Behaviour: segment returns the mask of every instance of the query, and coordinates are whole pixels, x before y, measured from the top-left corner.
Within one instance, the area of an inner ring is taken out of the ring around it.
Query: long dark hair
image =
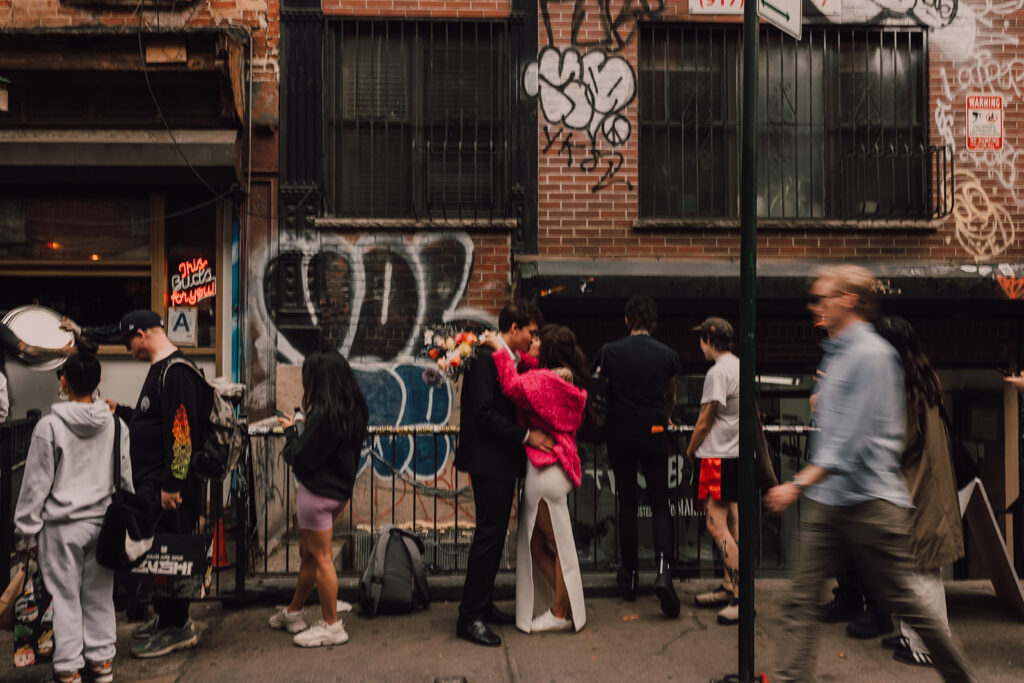
[[[302,407],[308,413],[315,413],[324,421],[340,431],[345,442],[355,448],[360,447],[367,435],[368,411],[366,401],[349,364],[343,356],[335,351],[317,351],[306,357],[302,369],[303,390]]]
[[[94,392],[100,381],[101,373],[101,365],[96,356],[98,347],[93,341],[86,337],[79,337],[73,352],[67,359],[60,371],[60,375],[66,379],[69,387],[77,396],[89,396]]]
[[[538,361],[541,368],[550,369],[561,367],[566,367],[570,369],[573,375],[573,383],[579,387],[585,387],[590,379],[587,360],[576,342],[575,335],[569,327],[555,325],[547,325],[540,332],[540,348]]]
[[[885,316],[875,321],[874,325],[879,334],[895,348],[899,355],[903,366],[908,405],[913,410],[921,411],[925,408],[936,405],[942,401],[942,388],[938,376],[926,355],[921,351],[918,337],[912,326],[904,318],[893,316]]]

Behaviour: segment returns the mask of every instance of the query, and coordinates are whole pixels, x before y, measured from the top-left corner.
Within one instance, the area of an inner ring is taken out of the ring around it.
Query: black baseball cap
[[[700,324],[691,329],[697,332],[703,337],[713,338],[718,340],[731,341],[734,336],[734,331],[732,325],[725,319],[718,317],[709,317]]]
[[[153,311],[144,309],[138,309],[128,313],[120,320],[120,334],[123,340],[132,336],[136,331],[158,327],[163,327],[164,323],[160,315]]]

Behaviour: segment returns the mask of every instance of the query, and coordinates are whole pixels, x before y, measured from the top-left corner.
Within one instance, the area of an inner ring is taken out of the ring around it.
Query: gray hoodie
[[[87,519],[98,520],[104,516],[113,492],[114,419],[107,402],[95,401],[91,403],[67,402],[53,404],[51,414],[42,418],[35,427],[25,465],[25,473],[15,512],[15,526],[19,534],[30,539],[40,532],[44,524],[68,522]],[[128,427],[121,421],[121,476],[123,488],[133,492]]]

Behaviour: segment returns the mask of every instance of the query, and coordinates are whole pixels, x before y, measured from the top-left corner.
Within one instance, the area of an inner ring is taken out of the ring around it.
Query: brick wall
[[[1018,122],[1021,112],[1020,95],[1024,85],[1024,51],[1016,35],[1024,4],[1012,3],[997,8],[981,0],[961,0],[959,10],[951,22],[920,9],[906,14],[886,13],[871,0],[814,0],[824,15],[806,19],[823,24],[896,24],[928,27],[929,95],[929,134],[932,145],[951,145],[956,163],[956,210],[946,218],[930,224],[912,226],[876,221],[868,227],[862,224],[829,225],[820,221],[759,228],[758,250],[760,258],[861,258],[878,261],[913,260],[962,262],[1020,260],[1024,252],[1014,226],[1021,220],[1024,194],[1018,194],[1018,171],[1024,171]],[[655,231],[634,229],[638,217],[638,106],[635,98],[619,112],[627,139],[615,146],[600,131],[593,140],[578,120],[554,120],[539,106],[539,242],[542,255],[573,257],[661,257],[726,259],[739,256],[739,227],[671,227]],[[690,16],[687,1],[671,0],[647,17],[640,13],[624,18],[616,32],[609,32],[594,11],[567,3],[550,4],[551,47],[572,60],[570,48],[604,68],[618,58],[626,61],[635,77],[637,66],[636,20],[668,22],[710,21],[739,22],[741,17]],[[1002,151],[970,151],[966,149],[966,94],[1002,95],[1006,125]],[[543,20],[538,28],[541,52],[550,42]]]
[[[325,15],[364,16],[427,18],[452,17],[471,19],[508,17],[510,6],[509,0],[322,0],[322,7]]]
[[[280,0],[197,0],[191,3],[182,3],[174,10],[148,7],[143,11],[142,24],[148,30],[161,29],[226,27],[231,26],[249,29],[253,38],[253,55],[254,79],[264,81],[277,81],[279,69],[278,61]],[[139,26],[139,17],[135,3],[125,7],[123,3],[111,7],[93,6],[81,7],[68,5],[58,0],[0,0],[0,32],[6,29],[55,29],[73,27],[112,27],[135,28]]]

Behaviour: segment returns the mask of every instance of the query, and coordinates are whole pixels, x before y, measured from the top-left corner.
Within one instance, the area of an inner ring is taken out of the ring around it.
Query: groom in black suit
[[[502,612],[493,604],[492,591],[506,536],[515,489],[515,480],[525,472],[525,444],[550,452],[555,443],[549,435],[539,430],[528,430],[517,423],[515,405],[500,391],[493,353],[509,353],[518,364],[519,354],[526,354],[542,320],[539,310],[527,302],[506,305],[499,314],[499,336],[503,347],[496,351],[481,345],[464,379],[461,397],[461,426],[455,466],[470,475],[476,510],[476,527],[468,555],[466,575],[456,631],[458,637],[480,645],[499,646],[502,640],[485,624],[513,624],[515,615]]]

